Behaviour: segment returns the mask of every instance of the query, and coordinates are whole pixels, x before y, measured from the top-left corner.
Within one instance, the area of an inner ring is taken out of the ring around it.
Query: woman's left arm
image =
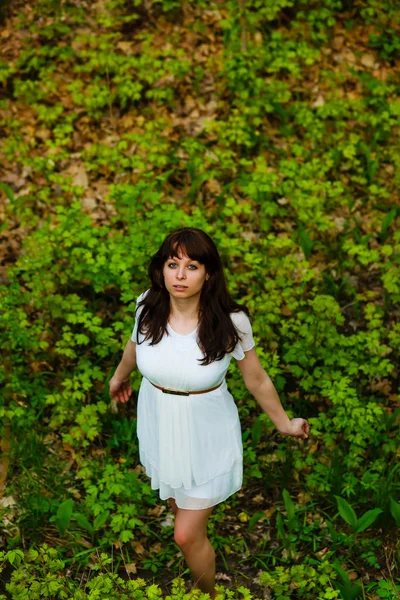
[[[245,358],[236,362],[242,374],[246,387],[269,417],[281,435],[287,435],[302,438],[308,438],[309,426],[307,420],[302,418],[295,418],[290,420],[281,403],[279,397],[271,380],[266,372],[262,367],[254,347],[251,350],[245,351]]]

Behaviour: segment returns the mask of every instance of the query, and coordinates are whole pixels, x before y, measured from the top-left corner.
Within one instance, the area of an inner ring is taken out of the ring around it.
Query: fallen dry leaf
[[[97,203],[95,198],[85,198],[87,197],[83,198],[81,202],[84,209],[91,212],[93,210],[97,207]],[[76,185],[80,185],[82,184],[78,184]]]
[[[344,36],[336,36],[332,41],[332,47],[335,49],[333,50],[339,51],[343,47],[344,41]]]
[[[158,505],[152,508],[147,511],[148,515],[156,516],[156,517],[160,516],[164,511],[165,513],[166,507],[163,505]]]
[[[145,553],[145,549],[141,543],[136,541],[131,541],[131,545],[134,549],[137,554],[141,555]]]
[[[136,565],[136,563],[128,563],[130,564],[126,564],[125,567],[127,574],[136,574],[137,570]]]
[[[361,58],[361,64],[366,67],[370,68],[374,68],[373,67],[375,63],[375,59],[373,55],[371,54],[364,54]]]
[[[8,496],[0,498],[0,506],[2,506],[4,508],[13,506],[17,504],[13,496]]]
[[[86,189],[89,183],[87,174],[85,168],[82,164],[76,163],[72,163],[69,167],[63,174],[72,177],[72,181],[74,185],[78,185],[83,187]]]
[[[169,527],[174,525],[174,517],[173,513],[168,513],[163,521],[160,522],[161,527]]]
[[[325,100],[323,96],[321,94],[317,96],[316,100],[312,103],[312,107],[315,108],[317,108],[322,106],[325,104]]]
[[[264,501],[264,496],[262,494],[258,494],[252,498],[252,502],[258,504],[256,503],[260,503]]]
[[[218,573],[216,573],[215,578],[217,580],[222,580],[231,582],[232,580],[233,579],[224,573],[220,572]]]
[[[326,547],[322,549],[321,550],[316,552],[316,555],[323,559],[326,554],[329,550],[329,548],[326,548]]]

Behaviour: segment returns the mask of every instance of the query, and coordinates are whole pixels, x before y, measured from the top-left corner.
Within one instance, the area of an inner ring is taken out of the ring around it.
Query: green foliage
[[[370,35],[369,40],[370,45],[374,48],[377,48],[381,56],[386,60],[390,62],[394,61],[400,52],[400,43],[399,39],[398,34],[394,29],[390,28],[385,31],[379,34],[380,35],[374,34]]]
[[[383,512],[381,509],[373,509],[366,512],[358,519],[354,510],[350,503],[343,498],[336,496],[338,507],[339,512],[343,519],[348,523],[355,533],[359,533],[363,531],[373,524],[377,518],[379,514]]]
[[[43,598],[81,600],[96,600],[100,598],[106,598],[110,600],[134,600],[163,598],[162,592],[158,585],[152,584],[146,584],[145,580],[138,578],[126,580],[113,570],[112,559],[105,553],[101,553],[97,556],[93,555],[91,569],[95,574],[87,580],[84,586],[79,585],[70,578],[65,570],[65,561],[60,559],[61,551],[51,548],[46,543],[37,550],[32,548],[25,553],[19,550],[4,552],[0,552],[0,560],[4,566],[5,560],[14,567],[10,582],[6,584],[6,589],[11,600],[21,600],[25,598],[36,600]],[[189,594],[184,593],[184,581],[180,578],[173,579],[171,594],[166,597],[175,600],[180,600],[184,597],[200,600],[200,596],[206,599],[208,595],[201,595],[198,589]],[[240,588],[240,592],[244,598],[249,597],[250,592],[245,588]],[[221,600],[225,600],[225,590],[221,588]]]
[[[278,489],[275,514],[256,502],[242,509],[239,498],[218,508],[212,528],[213,542],[228,571],[228,552],[264,571],[263,580],[275,598],[356,598],[361,588],[340,565],[352,561],[371,571],[384,565],[380,540],[373,537],[376,526],[387,536],[400,521],[398,452],[399,434],[398,384],[400,269],[398,124],[400,109],[394,65],[399,53],[398,12],[390,1],[229,0],[221,6],[204,2],[113,0],[88,7],[56,0],[40,0],[28,8],[20,6],[6,30],[15,33],[15,56],[0,63],[2,160],[6,175],[0,185],[6,273],[0,284],[1,416],[3,430],[10,430],[10,467],[6,492],[17,504],[1,507],[8,550],[1,556],[13,569],[7,592],[14,598],[156,598],[161,590],[136,578],[126,582],[110,564],[110,547],[121,550],[121,562],[131,563],[134,544],[163,542],[163,550],[144,548],[140,562],[152,573],[182,566],[174,554],[171,525],[158,532],[158,519],[150,516],[158,500],[138,464],[135,400],[141,377],[132,374],[133,400],[114,411],[106,386],[132,329],[136,297],[148,286],[147,261],[168,232],[185,225],[199,226],[214,238],[222,256],[231,293],[249,307],[259,359],[274,383],[288,415],[308,418],[311,436],[304,446],[280,436],[247,390],[233,362],[227,380],[239,410],[243,431],[245,500],[252,494],[270,500]],[[399,583],[384,579],[370,582],[364,589],[383,598],[395,597]],[[239,514],[245,537],[218,532],[230,508]],[[62,540],[63,552],[40,544],[50,534],[50,540]],[[176,579],[170,597],[184,598],[184,586]],[[367,50],[352,52],[353,36],[360,35]],[[84,567],[98,573],[78,587]],[[20,548],[33,543],[39,545],[25,554]],[[233,590],[219,590],[232,599]],[[235,593],[250,597],[243,587]]]
[[[263,572],[260,577],[262,583],[270,588],[273,594],[272,598],[279,600],[286,598],[298,597],[323,600],[328,599],[340,598],[340,593],[332,587],[331,582],[336,576],[335,570],[327,561],[323,561],[318,565],[317,569],[309,565],[295,565],[287,568],[279,566],[270,572]]]

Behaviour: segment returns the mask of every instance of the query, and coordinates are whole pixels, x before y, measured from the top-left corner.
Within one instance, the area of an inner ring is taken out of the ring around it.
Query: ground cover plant
[[[247,391],[233,362],[227,383],[238,404],[242,425],[245,465],[243,490],[215,509],[208,533],[217,553],[217,581],[222,598],[395,599],[400,592],[399,361],[400,239],[399,226],[399,10],[391,0],[232,0],[209,2],[202,0],[115,0],[93,3],[82,0],[1,1],[0,110],[0,240],[1,382],[0,558],[1,598],[61,598],[76,599],[185,597],[189,575],[173,541],[173,516],[152,490],[138,460],[135,401],[116,406],[110,401],[107,385],[133,327],[136,297],[147,287],[147,260],[168,232],[185,224],[200,227],[212,235],[222,254],[232,295],[249,307],[259,358],[273,381],[288,413],[309,419],[311,437],[303,443],[280,436]],[[131,380],[137,394],[141,375],[134,373]]]

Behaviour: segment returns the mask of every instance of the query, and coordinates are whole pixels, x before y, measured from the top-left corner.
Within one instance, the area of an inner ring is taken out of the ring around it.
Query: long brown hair
[[[239,334],[230,317],[230,313],[243,311],[249,317],[248,308],[238,304],[231,298],[228,290],[221,260],[216,246],[210,236],[200,229],[192,227],[185,227],[177,230],[168,235],[161,245],[159,249],[152,257],[148,267],[148,274],[151,281],[151,286],[145,297],[139,302],[138,307],[142,307],[138,323],[138,332],[146,336],[143,341],[151,340],[150,345],[157,345],[165,334],[169,335],[167,329],[168,318],[170,313],[170,295],[164,284],[163,268],[167,260],[180,254],[186,254],[191,260],[195,260],[204,265],[209,277],[204,283],[200,294],[198,340],[199,345],[205,357],[199,363],[204,366],[214,361],[222,359],[226,353],[232,352],[239,340]]]

